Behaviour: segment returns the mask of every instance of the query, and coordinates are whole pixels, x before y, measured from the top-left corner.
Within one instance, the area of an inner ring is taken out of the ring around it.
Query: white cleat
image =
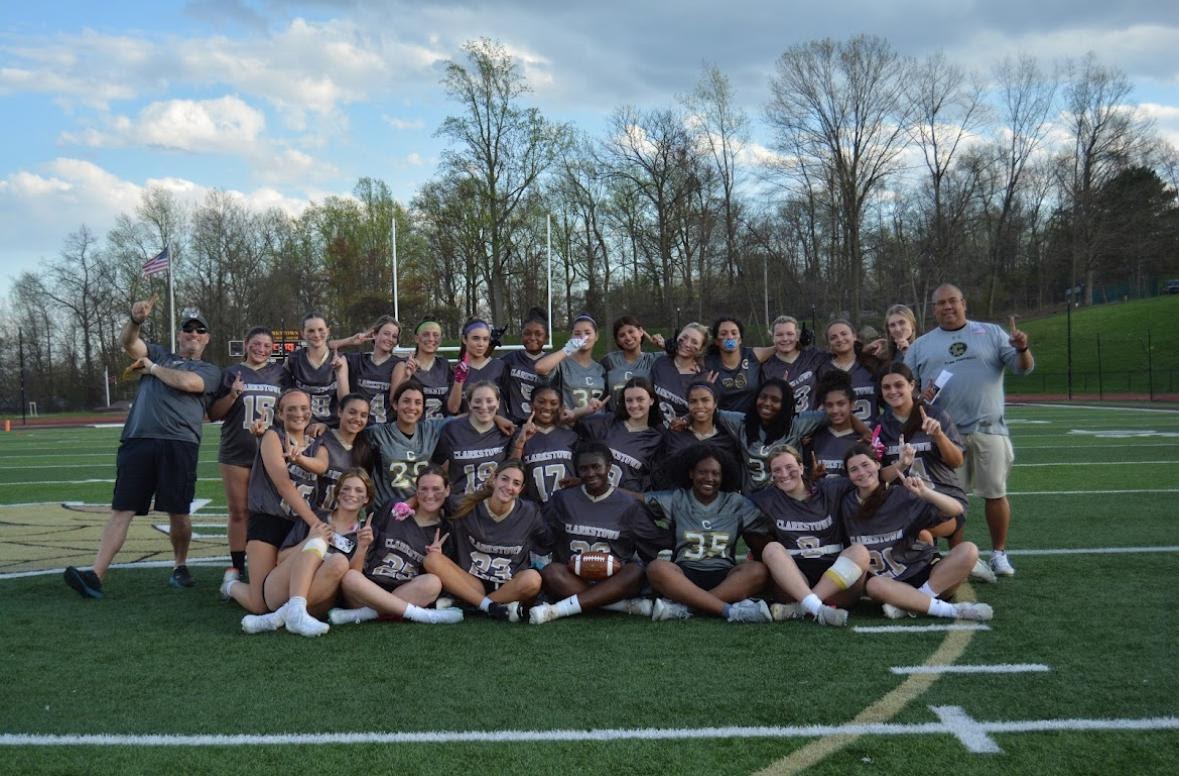
[[[652,620],[657,621],[668,620],[687,619],[692,616],[691,610],[685,605],[663,598],[657,598],[653,604],[652,609]]]
[[[647,598],[632,598],[628,599],[623,599],[626,614],[646,617],[651,617],[653,609],[653,602]]]
[[[998,580],[995,572],[986,561],[980,558],[976,562],[971,570],[969,575],[971,579],[991,584],[995,584]]]
[[[844,609],[823,605],[815,618],[816,622],[822,625],[841,627],[846,625],[848,618],[848,611]]]
[[[552,605],[542,604],[531,607],[529,611],[529,620],[530,624],[537,625],[553,621],[558,618],[555,608]]]
[[[231,600],[232,596],[231,592],[233,584],[240,580],[240,573],[235,567],[230,567],[225,570],[222,583],[219,589],[219,594],[222,601],[227,602]]]
[[[253,634],[275,631],[284,626],[284,613],[282,607],[278,610],[264,615],[245,615],[241,621],[241,626],[244,633]]]
[[[993,610],[991,606],[985,603],[979,602],[961,602],[953,604],[957,612],[957,619],[977,621],[988,621],[992,619],[993,615]]]
[[[777,622],[792,620],[800,620],[804,619],[805,613],[800,603],[790,603],[786,604],[776,603],[770,606],[771,615],[773,620]]]
[[[508,612],[508,621],[511,623],[519,623],[521,620],[521,604],[517,601],[506,603],[505,606]]]
[[[448,596],[439,596],[436,600],[434,604],[435,609],[440,610],[451,608],[454,606],[454,599]]]
[[[990,559],[990,567],[996,576],[1014,576],[1016,572],[1008,558],[1007,552],[1003,550],[994,550]]]
[[[908,617],[916,617],[915,614],[894,605],[885,602],[882,606],[885,617],[889,619],[902,619]]]
[[[322,635],[328,632],[330,628],[329,624],[312,617],[304,608],[298,608],[287,615],[285,625],[288,631],[306,637],[314,637]]]
[[[731,623],[759,623],[772,622],[772,616],[768,606],[761,600],[747,599],[730,604],[729,613],[727,621]]]
[[[328,613],[328,619],[331,625],[356,624],[377,619],[380,613],[370,607],[350,608],[332,608]]]

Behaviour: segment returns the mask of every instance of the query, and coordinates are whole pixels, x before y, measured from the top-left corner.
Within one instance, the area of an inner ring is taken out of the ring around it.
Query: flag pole
[[[176,335],[175,326],[176,322],[175,315],[174,282],[173,284],[175,258],[172,253],[170,244],[166,244],[165,248],[168,255],[168,282],[169,304],[169,312],[171,343],[171,352],[176,353]]]

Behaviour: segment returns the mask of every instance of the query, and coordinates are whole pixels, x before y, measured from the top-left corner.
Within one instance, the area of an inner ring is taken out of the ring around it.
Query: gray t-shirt
[[[168,439],[199,444],[201,439],[202,423],[205,412],[219,386],[221,371],[217,366],[202,360],[186,359],[155,344],[147,344],[147,356],[152,362],[166,368],[192,372],[201,377],[204,387],[202,393],[192,393],[175,389],[151,375],[145,375],[141,378],[134,402],[123,429],[121,440],[140,438]]]
[[[936,398],[934,405],[950,414],[962,434],[979,433],[1008,435],[1009,431],[1005,421],[1003,372],[1005,367],[1017,374],[1026,374],[1018,365],[1019,355],[1009,342],[1007,333],[997,325],[967,320],[963,327],[952,331],[937,328],[919,337],[906,352],[904,362],[913,372],[922,390],[944,370],[953,374]]]

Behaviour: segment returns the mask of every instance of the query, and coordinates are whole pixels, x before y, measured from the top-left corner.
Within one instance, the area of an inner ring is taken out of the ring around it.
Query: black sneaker
[[[70,565],[64,572],[64,578],[67,585],[76,591],[84,598],[100,599],[103,595],[102,590],[102,583],[93,570],[80,570]]]
[[[176,588],[190,588],[194,586],[195,582],[188,570],[186,566],[182,565],[174,568],[169,581],[169,585]]]

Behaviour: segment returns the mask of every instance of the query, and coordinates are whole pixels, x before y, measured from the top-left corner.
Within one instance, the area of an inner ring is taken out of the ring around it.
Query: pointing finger
[[[1010,324],[1010,330],[1013,334],[1017,331],[1016,320],[1016,316],[1012,314],[1009,318]]]

